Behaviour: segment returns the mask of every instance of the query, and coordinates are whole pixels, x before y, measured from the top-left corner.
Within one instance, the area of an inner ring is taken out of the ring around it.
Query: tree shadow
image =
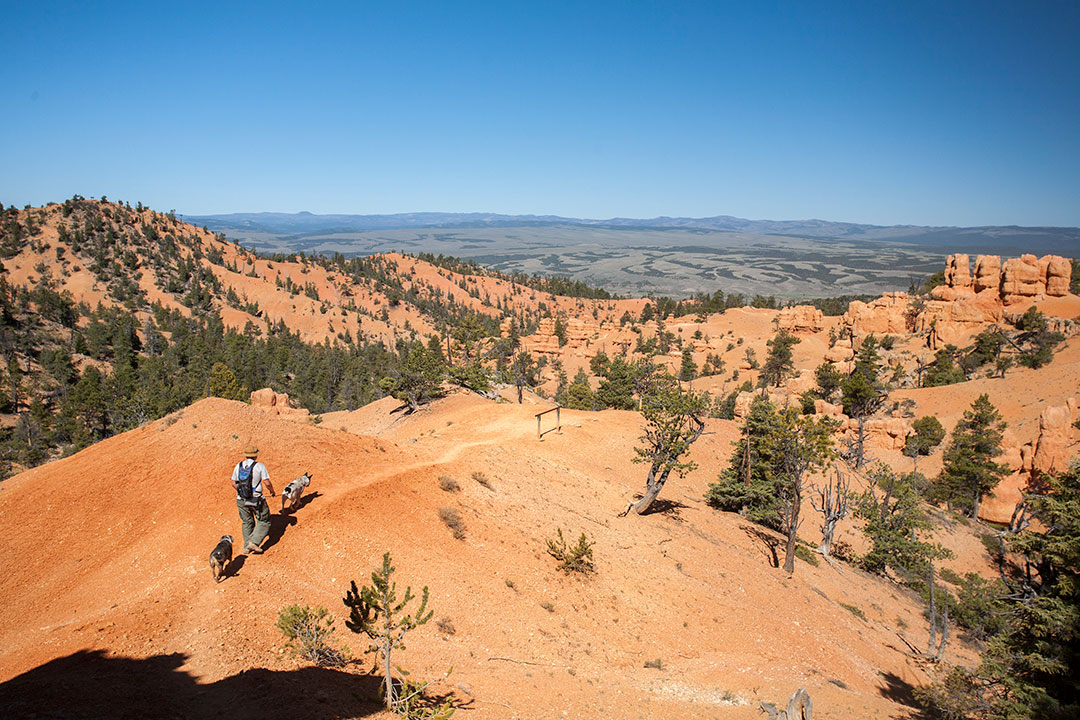
[[[374,715],[382,709],[378,697],[380,677],[311,666],[290,671],[253,669],[204,685],[182,668],[188,657],[180,653],[158,655],[143,659],[111,656],[100,650],[84,650],[47,663],[0,684],[0,714],[6,718],[115,718],[121,720],[155,718],[176,719],[226,717],[232,720],[290,720],[301,717],[311,720],[333,720]]]
[[[681,511],[689,506],[676,500],[664,499],[657,498],[643,514],[648,515],[657,514],[664,515],[678,522],[683,522]]]
[[[276,545],[281,539],[288,527],[298,524],[297,518],[291,515],[271,514],[270,521],[270,529],[268,533],[267,538],[262,547],[264,551]]]
[[[887,672],[882,672],[881,676],[885,683],[884,687],[879,688],[879,694],[891,701],[905,706],[909,708],[919,708],[913,692],[914,686],[893,673]]]
[[[779,568],[778,548],[783,544],[783,541],[761,528],[749,525],[739,526],[748,536],[761,542],[764,548],[766,557],[772,568]]]

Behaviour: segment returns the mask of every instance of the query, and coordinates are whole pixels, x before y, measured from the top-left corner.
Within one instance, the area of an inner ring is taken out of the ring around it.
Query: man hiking
[[[257,461],[259,450],[253,445],[249,445],[244,452],[245,458],[234,467],[231,480],[237,492],[237,505],[242,525],[242,535],[244,543],[244,553],[260,554],[264,551],[260,546],[270,530],[270,508],[263,494],[264,485],[272,497],[276,494],[265,465]]]

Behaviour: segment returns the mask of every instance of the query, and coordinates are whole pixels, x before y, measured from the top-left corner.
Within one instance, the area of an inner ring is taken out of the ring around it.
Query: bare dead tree
[[[941,619],[940,642],[938,638],[938,629],[939,619],[936,605],[935,588],[935,573],[932,559],[928,564],[929,604],[929,639],[926,657],[935,662],[939,662],[943,656],[947,641],[949,628],[948,613],[949,604],[946,599]]]
[[[770,720],[812,720],[812,704],[810,696],[805,689],[799,689],[790,698],[784,710],[780,710],[770,703],[759,702],[759,710],[768,715]]]
[[[828,559],[837,523],[849,514],[850,487],[848,479],[837,468],[822,489],[815,485],[811,486],[811,494],[810,501],[813,508],[823,515],[823,523],[821,527],[822,539],[817,551]]]

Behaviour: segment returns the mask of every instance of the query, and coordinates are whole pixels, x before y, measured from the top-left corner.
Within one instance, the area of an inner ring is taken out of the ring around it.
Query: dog
[[[212,572],[215,582],[219,582],[223,579],[226,566],[231,562],[233,551],[233,539],[231,535],[224,535],[210,554],[209,561]]]
[[[285,487],[281,494],[282,508],[283,515],[288,507],[290,512],[296,509],[299,505],[304,490],[310,483],[312,476],[308,473],[305,474],[294,480]]]

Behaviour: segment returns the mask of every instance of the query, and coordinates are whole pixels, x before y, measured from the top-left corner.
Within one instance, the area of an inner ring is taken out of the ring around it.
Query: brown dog
[[[233,539],[231,535],[224,535],[211,553],[209,560],[210,565],[215,582],[219,582],[223,579],[225,568],[232,561],[233,543]]]

